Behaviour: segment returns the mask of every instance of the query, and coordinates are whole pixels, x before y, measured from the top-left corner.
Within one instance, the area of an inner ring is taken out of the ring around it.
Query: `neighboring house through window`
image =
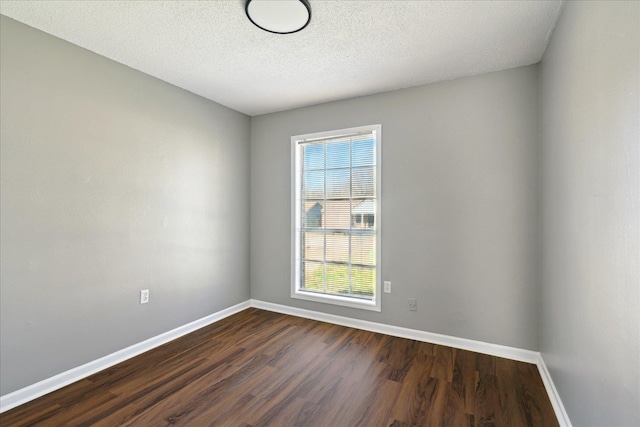
[[[352,210],[352,226],[356,228],[373,228],[375,224],[376,205],[376,201],[371,199],[366,199],[357,204]]]
[[[297,136],[292,137],[292,156],[293,180],[292,199],[293,221],[292,246],[292,297],[380,311],[380,175],[381,125],[368,126]]]
[[[321,202],[317,202],[305,212],[305,217],[304,222],[306,227],[313,228],[319,228],[323,227],[322,214],[323,216],[323,206]]]

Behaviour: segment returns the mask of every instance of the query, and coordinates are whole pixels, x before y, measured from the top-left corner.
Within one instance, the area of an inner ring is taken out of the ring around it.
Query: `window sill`
[[[317,302],[360,309],[381,312],[379,301],[371,300],[363,300],[352,298],[321,294],[312,292],[308,292],[300,290],[297,290],[291,293],[291,298]]]

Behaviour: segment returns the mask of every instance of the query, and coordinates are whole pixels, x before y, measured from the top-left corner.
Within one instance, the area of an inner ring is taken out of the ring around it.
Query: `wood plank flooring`
[[[0,426],[169,426],[361,426],[558,426],[557,421],[536,366],[511,360],[264,311],[251,308],[0,415]]]

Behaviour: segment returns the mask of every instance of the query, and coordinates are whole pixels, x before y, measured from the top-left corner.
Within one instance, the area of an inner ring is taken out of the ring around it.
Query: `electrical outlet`
[[[408,300],[409,306],[409,310],[412,311],[417,311],[417,300],[414,298],[409,298]]]
[[[391,282],[389,281],[384,281],[384,292],[387,293],[391,293]]]
[[[145,289],[140,291],[140,304],[145,304],[149,302],[149,289]]]

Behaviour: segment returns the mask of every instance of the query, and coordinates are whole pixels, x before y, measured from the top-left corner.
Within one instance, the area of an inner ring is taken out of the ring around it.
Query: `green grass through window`
[[[344,265],[326,264],[326,273],[327,293],[338,295],[348,295],[364,297],[373,297],[375,289],[375,269],[356,267],[351,267],[352,277],[352,293],[349,292],[349,282],[348,278],[349,272],[349,267]],[[323,283],[323,267],[320,265],[312,271],[308,271],[304,281],[306,290],[324,292]]]

